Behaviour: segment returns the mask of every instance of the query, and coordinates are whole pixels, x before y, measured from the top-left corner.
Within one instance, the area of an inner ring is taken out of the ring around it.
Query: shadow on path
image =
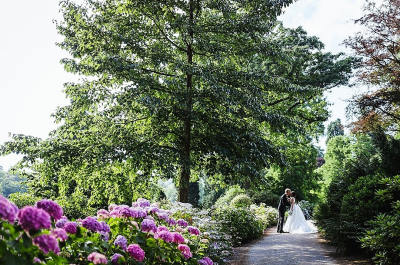
[[[298,264],[308,264],[312,265],[325,264],[353,264],[364,265],[371,264],[368,260],[351,260],[337,255],[334,247],[328,245],[325,240],[321,237],[319,233],[307,234],[294,234],[284,233],[282,234],[276,233],[276,227],[268,229],[265,233],[263,237],[250,243],[236,249],[235,253],[227,264],[232,265],[267,265]]]

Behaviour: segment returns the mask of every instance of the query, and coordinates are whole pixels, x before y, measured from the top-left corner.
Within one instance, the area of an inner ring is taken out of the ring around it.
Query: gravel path
[[[334,247],[327,245],[326,241],[321,237],[319,233],[307,234],[294,234],[284,233],[282,234],[276,233],[276,226],[267,230],[263,237],[241,247],[235,249],[235,252],[228,263],[230,265],[262,265],[303,264],[317,265],[320,264],[335,264],[339,265],[350,264],[364,265],[371,264],[368,260],[359,259],[354,257],[350,258],[339,257],[336,253]],[[308,222],[312,225],[311,221]]]

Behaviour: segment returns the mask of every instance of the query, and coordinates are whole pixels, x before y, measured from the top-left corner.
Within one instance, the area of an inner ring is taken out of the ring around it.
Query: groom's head
[[[290,194],[291,196],[291,190],[288,188],[285,189],[285,194],[289,196]]]

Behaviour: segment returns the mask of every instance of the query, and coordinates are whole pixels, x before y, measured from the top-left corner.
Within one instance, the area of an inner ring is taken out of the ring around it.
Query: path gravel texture
[[[262,238],[254,241],[241,247],[235,249],[235,252],[228,263],[230,265],[278,265],[286,264],[297,265],[308,264],[312,265],[327,264],[340,264],[338,265],[351,264],[363,265],[372,264],[367,260],[341,257],[337,255],[334,248],[326,243],[319,233],[305,234],[276,233],[276,226],[267,230]],[[313,226],[312,222],[308,222]]]

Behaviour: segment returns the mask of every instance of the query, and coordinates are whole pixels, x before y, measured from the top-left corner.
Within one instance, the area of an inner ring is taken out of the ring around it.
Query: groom
[[[280,198],[280,201],[278,207],[279,216],[277,228],[277,232],[280,233],[284,233],[283,229],[284,221],[285,216],[286,206],[290,206],[290,200],[291,190],[287,188],[286,187],[285,192]]]

